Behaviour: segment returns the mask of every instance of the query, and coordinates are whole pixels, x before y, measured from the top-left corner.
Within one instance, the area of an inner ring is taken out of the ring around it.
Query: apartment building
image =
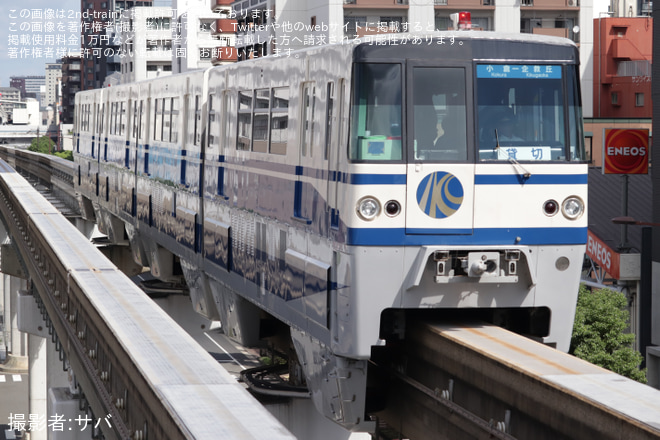
[[[172,7],[141,7],[132,9],[121,17],[121,50],[124,55],[121,59],[121,83],[126,83],[144,80],[172,74],[172,53],[173,13]]]

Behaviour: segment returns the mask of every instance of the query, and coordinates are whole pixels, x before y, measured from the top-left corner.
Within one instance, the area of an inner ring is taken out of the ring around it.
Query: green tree
[[[66,151],[60,151],[52,153],[54,154],[54,155],[67,160],[72,161],[74,160],[73,155],[73,151],[69,150],[64,150]]]
[[[55,143],[47,136],[41,136],[41,137],[33,139],[31,144],[28,150],[41,153],[47,154],[51,154],[54,149]]]
[[[605,289],[591,291],[582,284],[578,296],[578,301],[571,344],[569,352],[574,355],[589,362],[640,382],[646,383],[646,371],[638,369],[643,359],[641,354],[633,348],[634,334],[626,332],[629,326],[629,313],[627,309],[627,299],[623,293]]]

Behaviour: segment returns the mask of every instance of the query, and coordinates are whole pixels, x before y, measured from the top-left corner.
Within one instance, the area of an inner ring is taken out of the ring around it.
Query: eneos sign
[[[603,174],[648,174],[649,150],[649,129],[605,129],[604,140],[603,165]]]
[[[617,279],[618,275],[618,262],[619,264],[618,254],[589,230],[588,235],[587,247],[586,252],[589,256],[594,261],[608,273]]]

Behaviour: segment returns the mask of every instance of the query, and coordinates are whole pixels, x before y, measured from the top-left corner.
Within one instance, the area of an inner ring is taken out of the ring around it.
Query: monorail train
[[[267,336],[282,336],[292,348],[292,369],[307,385],[320,412],[351,430],[366,430],[372,426],[365,416],[367,367],[372,348],[403,336],[407,318],[452,314],[473,315],[568,350],[587,233],[587,168],[583,143],[577,47],[569,40],[521,34],[507,35],[484,32],[376,36],[371,40],[311,48],[281,57],[274,56],[76,94],[75,149],[81,206],[115,244],[129,244],[134,260],[165,280],[186,279],[195,310],[221,322],[225,332],[248,346]]]

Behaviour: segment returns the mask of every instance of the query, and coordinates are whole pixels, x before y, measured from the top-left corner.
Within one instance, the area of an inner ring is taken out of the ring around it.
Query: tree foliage
[[[47,136],[41,136],[41,137],[33,139],[31,144],[27,150],[46,154],[50,154],[54,149],[55,143]]]
[[[67,160],[73,161],[73,152],[69,150],[63,151],[56,151],[56,144],[47,136],[41,136],[41,137],[33,139],[31,144],[28,148],[29,151],[32,151],[45,154],[51,154],[63,158]]]
[[[641,354],[632,347],[636,335],[627,332],[629,325],[629,313],[627,309],[627,299],[623,293],[605,289],[590,291],[583,284],[580,288],[571,344],[569,352],[574,355],[589,362],[640,382],[646,383],[646,371],[638,369],[643,359]]]
[[[74,161],[73,155],[73,151],[69,150],[63,150],[65,151],[60,151],[53,153],[55,155],[59,157],[70,161]]]

